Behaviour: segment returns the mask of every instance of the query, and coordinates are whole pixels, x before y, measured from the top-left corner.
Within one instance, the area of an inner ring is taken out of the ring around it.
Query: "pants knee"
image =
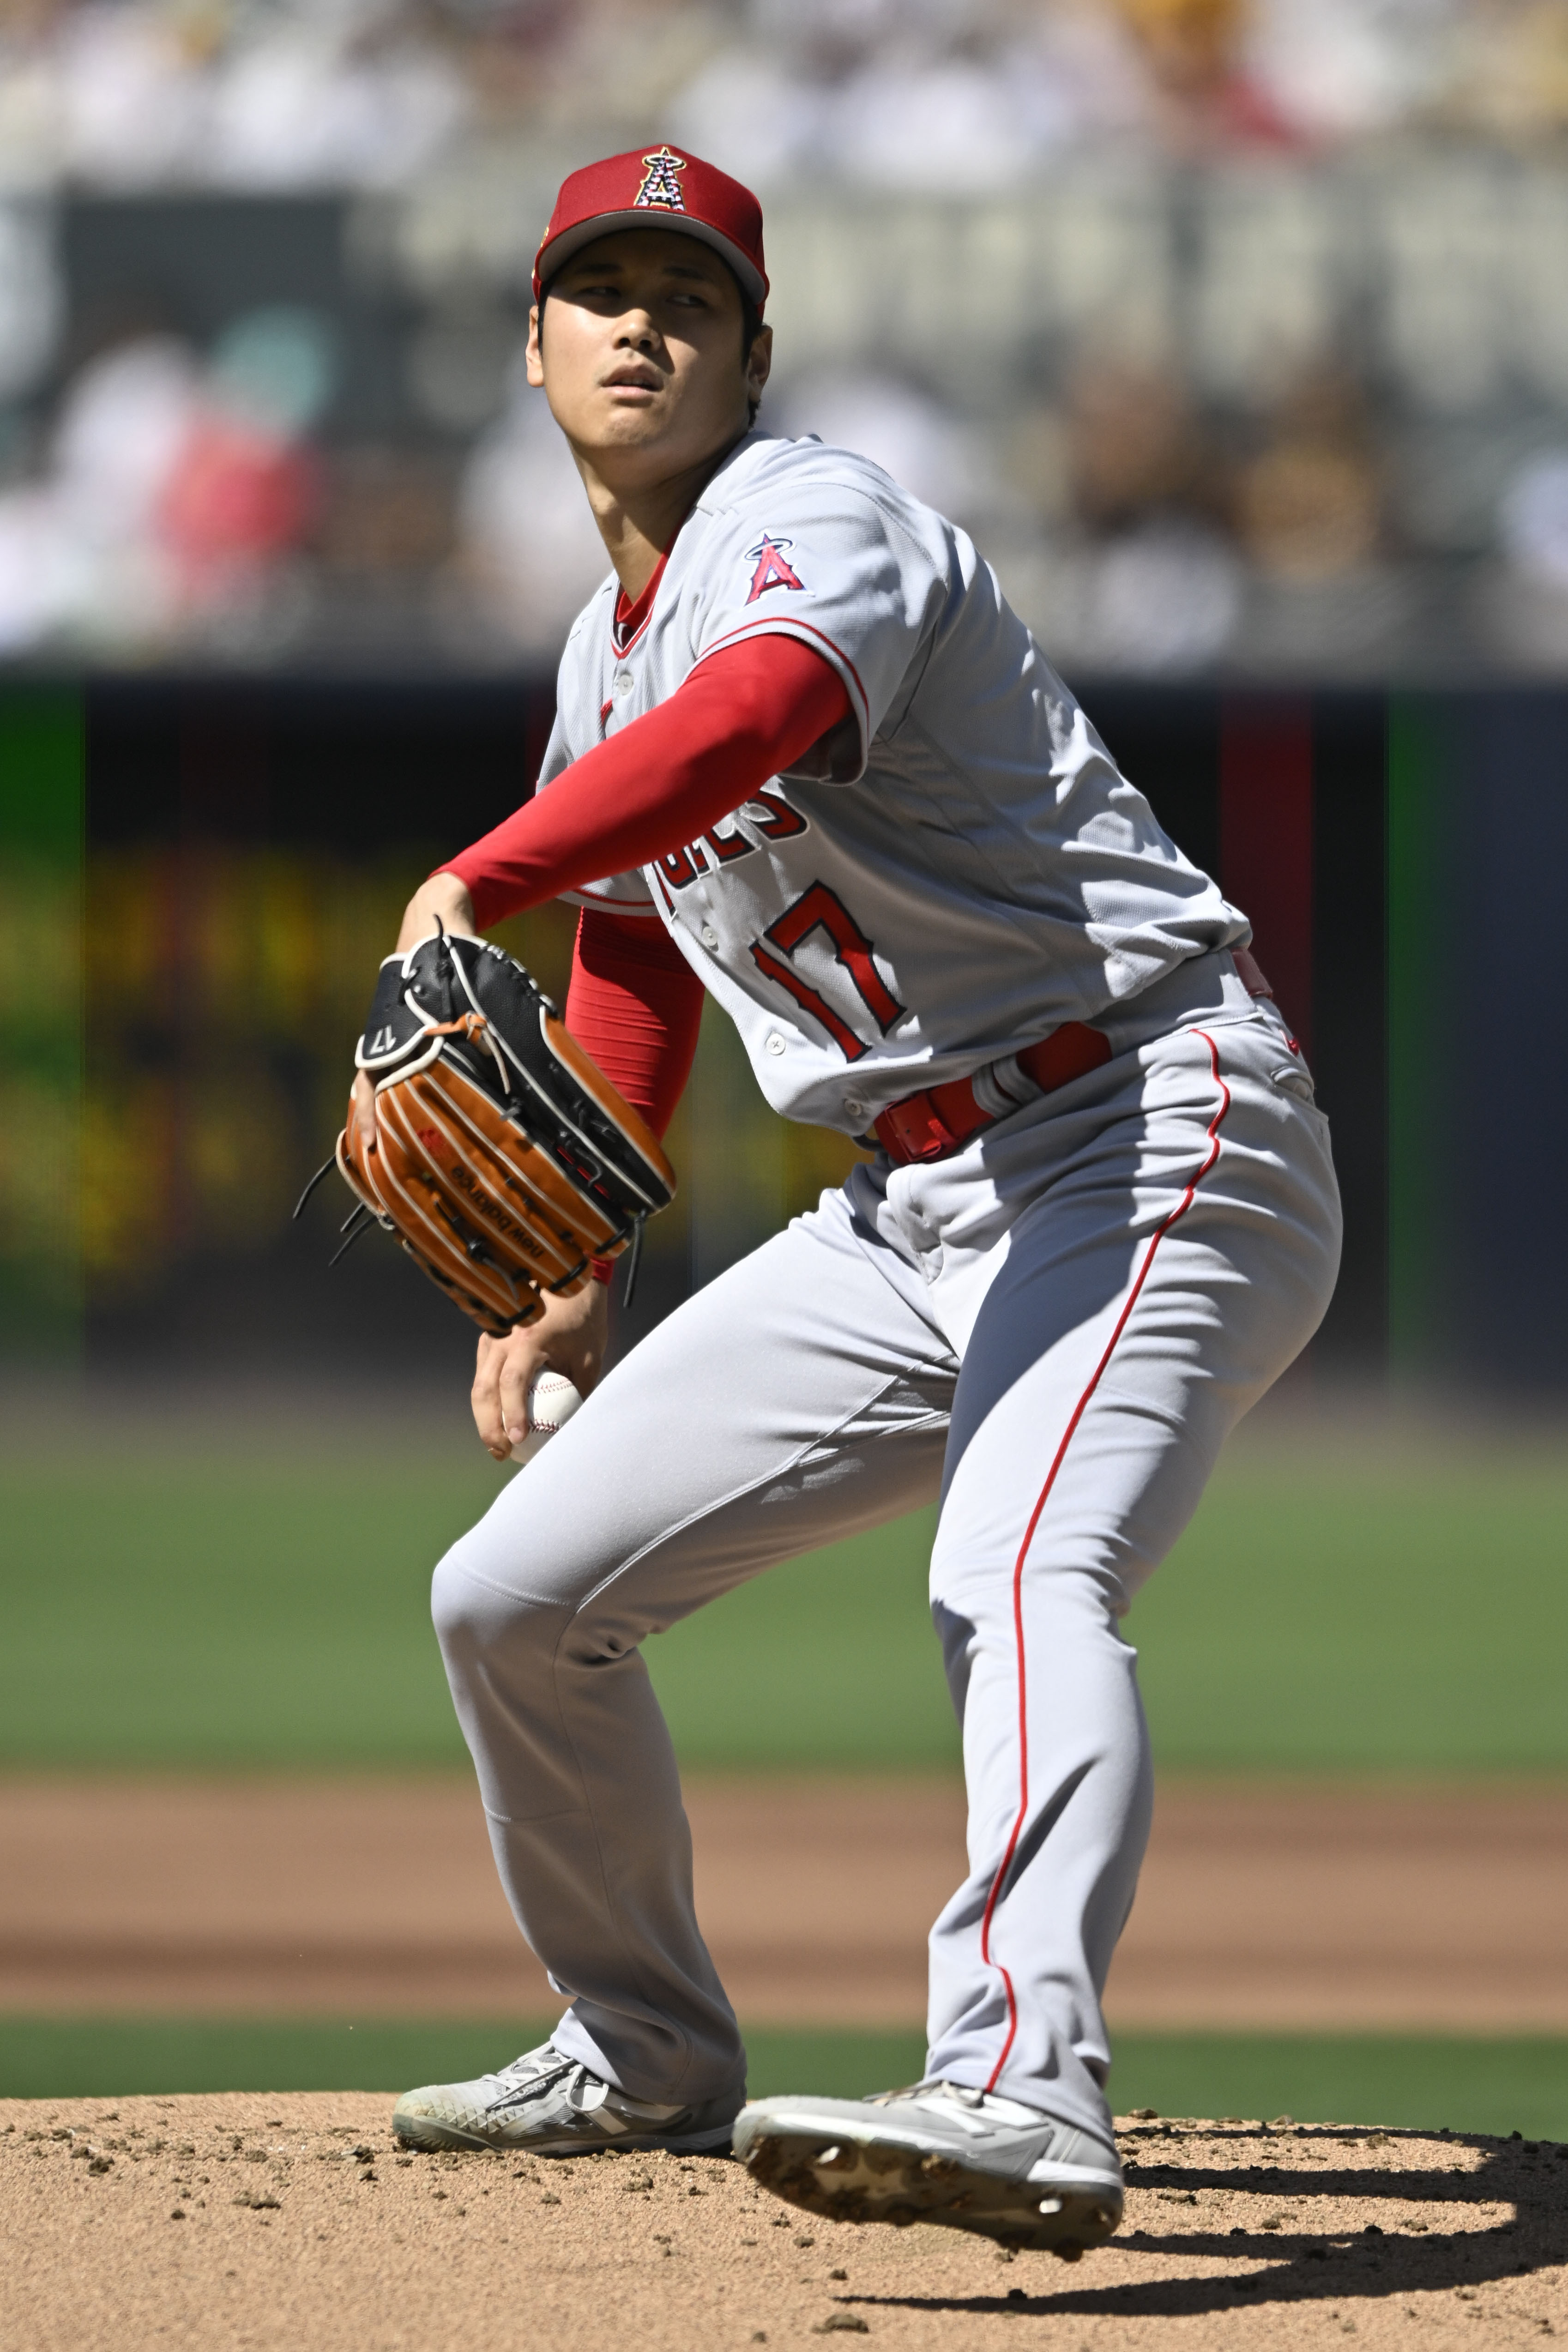
[[[431,1609],[433,1625],[450,1677],[497,1667],[503,1659],[513,1676],[535,1655],[547,1664],[559,1636],[559,1612],[479,1580],[468,1557],[470,1538],[464,1538],[438,1561],[432,1579]]]

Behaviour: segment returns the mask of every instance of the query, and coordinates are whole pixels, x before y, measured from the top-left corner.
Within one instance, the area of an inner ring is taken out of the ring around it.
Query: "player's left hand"
[[[411,898],[405,908],[395,951],[403,955],[421,940],[431,937],[439,926],[447,932],[476,937],[473,904],[468,887],[455,875],[442,870],[428,877]]]
[[[447,931],[476,938],[471,895],[458,877],[442,870],[426,878],[407,903],[394,951],[402,954],[434,933],[438,924]],[[356,1076],[351,1091],[351,1118],[363,1150],[374,1150],[376,1129],[374,1081],[363,1070]]]

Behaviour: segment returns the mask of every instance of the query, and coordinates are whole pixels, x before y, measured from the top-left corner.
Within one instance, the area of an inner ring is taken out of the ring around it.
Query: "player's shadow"
[[[1288,2131],[1247,2126],[1204,2137],[1258,2141],[1258,2161],[1233,2168],[1205,2168],[1139,2157],[1127,2166],[1129,2188],[1173,2192],[1241,2191],[1299,2204],[1313,2199],[1418,2206],[1426,2230],[1415,2232],[1408,2218],[1346,2231],[1229,2227],[1214,2232],[1129,2231],[1113,2241],[1121,2253],[1217,2257],[1237,2265],[1235,2273],[1094,2285],[1076,2272],[1070,2287],[1049,2257],[1020,2256],[994,2294],[965,2296],[844,2295],[846,2305],[1044,2315],[1184,2316],[1278,2303],[1367,2301],[1420,2292],[1468,2290],[1568,2262],[1568,2146],[1425,2132],[1295,2126]],[[1333,2169],[1327,2166],[1290,2167],[1291,2144],[1431,2142],[1439,2136],[1454,2151],[1480,2150],[1483,2161],[1463,2170]],[[1466,2229],[1459,2218],[1468,2208],[1501,2204],[1509,2217],[1490,2227]]]

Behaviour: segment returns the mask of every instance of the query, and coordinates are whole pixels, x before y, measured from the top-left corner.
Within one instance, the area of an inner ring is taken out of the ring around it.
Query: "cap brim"
[[[729,265],[752,302],[761,309],[768,291],[767,283],[750,257],[721,231],[688,215],[651,206],[604,213],[571,226],[541,249],[535,263],[535,282],[540,289],[574,254],[600,238],[624,229],[659,229],[687,235],[707,245]]]

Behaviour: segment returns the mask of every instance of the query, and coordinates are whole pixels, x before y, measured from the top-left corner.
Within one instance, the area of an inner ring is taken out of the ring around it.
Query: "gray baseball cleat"
[[[1110,2236],[1123,2215],[1123,2184],[1114,2147],[1042,2110],[940,2079],[864,2101],[777,2096],[745,2105],[734,2125],[733,2149],[758,2181],[789,2202],[837,2221],[931,2222],[983,2233],[1011,2248],[1048,2251],[1070,2262]]]
[[[403,2095],[393,2112],[394,2136],[405,2146],[426,2149],[472,2147],[560,2156],[616,2148],[629,2150],[667,2149],[681,2153],[719,2153],[727,2150],[740,2096],[692,2105],[660,2105],[630,2097],[547,2042],[494,2074],[457,2084],[426,2086]]]

